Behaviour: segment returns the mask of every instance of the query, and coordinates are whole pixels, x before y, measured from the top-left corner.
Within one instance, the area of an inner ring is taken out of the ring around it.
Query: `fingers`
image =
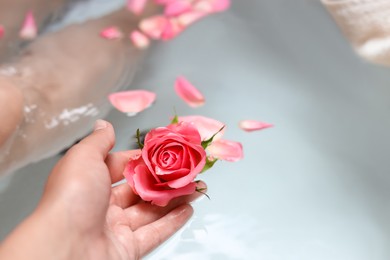
[[[56,180],[63,186],[69,182],[75,183],[74,182],[84,183],[81,186],[88,182],[95,181],[94,184],[104,183],[105,186],[110,179],[108,174],[96,174],[99,172],[107,172],[107,167],[104,160],[115,141],[115,136],[113,128],[111,124],[102,120],[98,120],[95,125],[95,129],[93,132],[71,148],[53,169],[51,176],[49,180]],[[96,183],[96,177],[104,178],[104,180],[100,179],[100,181]]]
[[[128,208],[128,207],[137,203],[140,201],[140,197],[133,192],[131,188],[127,183],[124,183],[112,188],[110,203],[110,204],[114,204],[122,208]]]
[[[111,124],[106,121],[102,120],[97,120],[94,127],[94,131],[90,135],[86,137],[78,144],[73,147],[87,157],[91,157],[95,158],[95,155],[99,159],[105,160],[109,152],[115,144],[115,135],[114,130]]]
[[[164,207],[160,207],[155,205],[151,205],[150,203],[141,202],[125,210],[126,217],[131,220],[130,228],[133,230],[136,230],[143,226],[151,223],[159,219],[165,215],[173,209],[181,205],[189,203],[202,196],[203,194],[198,192],[194,192],[193,194],[185,196],[179,197],[171,201],[168,205]],[[206,189],[206,185],[203,181],[198,184],[198,189]]]
[[[72,147],[56,165],[52,171],[46,186],[46,192],[51,194],[46,198],[55,198],[58,196],[72,202],[72,206],[76,197],[78,205],[95,205],[94,211],[98,207],[102,214],[108,205],[111,191],[110,180],[107,167],[104,160],[115,142],[115,136],[113,128],[111,124],[102,120],[98,120],[95,125],[95,130],[81,141]]]
[[[141,257],[144,256],[157,247],[161,244],[171,236],[177,231],[189,220],[193,213],[193,209],[189,204],[185,204],[176,208],[163,217],[152,223],[148,225],[142,227],[137,230],[134,234],[137,241],[139,254]]]
[[[115,183],[123,179],[124,179],[123,172],[126,165],[129,160],[135,153],[139,153],[139,150],[128,150],[130,151],[126,151],[116,152],[108,155],[106,159],[106,164],[110,171],[111,183]]]

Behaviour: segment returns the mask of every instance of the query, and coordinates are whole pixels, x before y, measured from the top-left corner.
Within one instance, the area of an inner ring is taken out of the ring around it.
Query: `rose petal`
[[[186,183],[192,182],[196,177],[203,169],[205,165],[206,161],[206,153],[203,153],[201,156],[199,152],[199,155],[197,155],[202,157],[202,159],[199,164],[195,166],[195,167],[189,174],[171,181],[168,181],[167,184],[170,188],[174,188],[176,189],[184,186],[188,184]]]
[[[200,133],[196,124],[189,122],[182,121],[177,124],[172,124],[165,127],[160,127],[153,129],[146,134],[145,139],[145,146],[151,143],[152,146],[155,142],[159,143],[160,142],[159,138],[164,138],[169,135],[169,137],[174,137],[178,141],[186,143],[199,144],[201,143],[201,138]],[[180,122],[180,117],[179,120]]]
[[[184,169],[180,168],[176,170],[163,170],[157,166],[155,170],[158,177],[162,182],[166,182],[170,181],[175,180],[184,176],[188,175],[189,171],[190,172],[188,169]],[[190,182],[186,182],[185,185],[187,184]],[[192,179],[189,181],[193,181],[193,177]],[[181,187],[184,186],[184,185],[181,185]]]
[[[147,1],[148,0],[127,0],[127,6],[128,10],[132,12],[137,15],[141,14],[145,8]]]
[[[177,0],[154,0],[155,3],[161,5],[167,5],[173,2],[179,1]]]
[[[230,6],[230,0],[209,0],[213,7],[214,12],[222,12],[227,10]]]
[[[147,201],[151,201],[152,204],[159,206],[166,206],[169,202],[171,200],[177,197],[192,194],[194,191],[195,193],[196,185],[195,181],[183,187],[175,189],[167,189],[161,186],[160,190],[158,185],[154,185],[154,179],[152,175],[147,173],[148,170],[146,166],[142,166],[133,176],[133,182],[134,186],[133,188],[136,192],[143,200]]]
[[[188,11],[191,10],[192,6],[191,2],[190,2],[186,0],[183,0],[179,1],[175,1],[169,2],[166,6],[164,10],[164,14],[167,16],[176,16]]]
[[[136,47],[140,49],[144,49],[148,47],[150,44],[149,38],[142,33],[137,30],[135,30],[130,34],[130,38],[133,43]]]
[[[159,179],[154,176],[149,170],[147,166],[146,166],[142,156],[142,150],[138,149],[140,150],[135,150],[134,154],[131,155],[123,173],[123,174],[130,186],[134,188],[134,178],[133,178],[136,173],[141,171],[145,174],[150,174],[153,180],[153,183],[158,184],[160,183]]]
[[[181,26],[185,28],[203,18],[203,17],[207,16],[208,13],[207,13],[203,11],[198,11],[194,10],[196,11],[185,12],[187,13],[182,14],[177,17],[178,22]]]
[[[126,113],[131,116],[136,114],[144,110],[150,106],[154,102],[156,98],[156,94],[152,92],[143,90],[129,90],[131,91],[126,91],[114,93],[109,95],[108,97],[112,105],[117,109],[122,112]]]
[[[119,39],[123,38],[123,34],[117,27],[113,26],[106,28],[105,29],[101,31],[100,35],[104,38],[111,40],[112,39]]]
[[[155,151],[153,151],[153,155],[150,159],[152,162],[158,169],[155,170],[157,175],[168,175],[172,174],[176,170],[181,169],[181,165],[182,155],[185,148],[181,143],[174,141],[168,143],[159,145]]]
[[[142,152],[142,157],[146,166],[153,175],[157,182],[161,182],[161,180],[166,180],[165,184],[171,188],[180,188],[185,186],[194,180],[197,175],[201,172],[204,167],[206,159],[206,153],[201,144],[199,132],[193,124],[185,122],[180,122],[177,124],[172,124],[166,127],[159,127],[151,130],[145,137],[144,146]],[[169,150],[170,143],[174,143],[175,147],[181,150],[185,150],[185,153],[176,153],[182,156],[176,160],[188,160],[190,166],[184,169],[176,179],[170,179],[162,174],[172,174],[172,169],[162,169],[162,164],[158,160],[160,159],[159,155],[165,151]]]
[[[235,162],[242,159],[243,157],[243,149],[241,143],[222,139],[221,139],[211,143],[211,145],[207,147],[207,150],[212,157],[222,160],[228,161]]]
[[[273,127],[273,125],[268,123],[263,122],[254,120],[243,120],[239,122],[239,127],[243,130],[249,132],[260,130],[271,127]]]
[[[190,83],[187,79],[182,76],[181,76],[176,79],[175,86],[175,90],[178,96],[182,98],[189,106],[193,107],[197,107],[202,106],[205,102],[204,96],[202,94],[197,88]]]
[[[143,33],[144,33],[148,36],[153,39],[160,39],[161,36],[167,26],[168,20],[165,16],[159,15],[151,17],[141,20],[139,26]]]
[[[34,16],[32,12],[33,11],[28,11],[26,15],[21,29],[19,33],[19,36],[23,39],[27,39],[27,40],[35,38],[37,35],[37,28]]]
[[[180,135],[186,142],[189,142],[195,144],[200,144],[202,140],[197,126],[190,122],[187,122],[181,121],[177,124],[170,124],[167,128],[175,132]]]
[[[214,7],[210,0],[198,0],[193,6],[194,10],[207,13],[211,13],[214,12]]]
[[[178,20],[174,18],[170,18],[172,19],[168,19],[167,22],[166,26],[161,36],[161,39],[165,41],[170,40],[174,38],[181,33],[184,29],[178,22]]]
[[[128,151],[129,159],[130,160],[136,160],[141,156],[142,152],[142,150],[140,149],[133,149],[135,150],[130,150]]]
[[[213,119],[202,116],[183,116],[178,118],[179,122],[188,122],[194,124],[197,129],[198,130],[201,137],[201,140],[206,140],[210,138],[220,130],[224,125],[223,123]],[[214,138],[214,140],[218,140],[219,139],[223,136],[225,128],[222,131],[217,134]]]
[[[135,167],[138,165],[144,165],[143,161],[141,156],[142,152],[139,148],[138,150],[133,150],[133,151],[129,157],[129,161],[124,170],[123,175],[124,176],[131,187],[134,187],[133,175],[135,174]]]
[[[194,164],[187,168],[190,168],[194,169],[191,175],[193,179],[204,167],[198,165],[204,164],[206,153],[201,145],[201,141],[199,133],[195,126],[195,125],[185,122],[179,122],[178,124],[170,125],[167,127],[160,127],[153,129],[145,135],[144,147],[142,151],[142,157],[144,158],[144,162],[155,177],[158,182],[159,177],[155,173],[155,169],[156,161],[153,161],[154,157],[150,152],[156,153],[156,150],[158,153],[158,147],[165,146],[161,142],[161,140],[167,140],[168,136],[170,141],[178,142],[187,147],[191,147],[192,151],[197,153],[196,160],[197,165]],[[188,155],[185,153],[181,159],[187,159],[192,162],[189,157],[194,154]],[[179,183],[183,186],[189,184],[188,183]],[[173,188],[177,188],[172,186],[171,186]]]
[[[4,28],[1,24],[0,26],[0,39],[4,36],[5,32]]]

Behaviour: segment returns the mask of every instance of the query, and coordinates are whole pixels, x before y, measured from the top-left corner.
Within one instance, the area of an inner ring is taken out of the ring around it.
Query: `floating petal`
[[[230,6],[230,0],[209,0],[213,7],[213,11],[216,12],[222,12],[227,10]]]
[[[114,93],[109,95],[108,97],[111,103],[114,107],[120,111],[129,115],[134,115],[144,110],[150,106],[154,102],[156,98],[156,94],[152,92],[143,90],[129,90],[131,91],[126,91]]]
[[[204,96],[202,94],[197,88],[190,83],[187,79],[182,76],[181,76],[176,79],[175,86],[175,90],[178,96],[184,100],[189,106],[193,107],[197,107],[202,106],[205,102]]]
[[[37,35],[37,28],[34,16],[32,12],[33,11],[28,11],[26,15],[21,29],[19,33],[19,35],[22,39],[31,40],[29,39],[34,39]]]
[[[153,39],[160,39],[163,33],[167,26],[168,20],[165,16],[159,15],[144,19],[141,21],[139,26],[143,33],[144,33],[148,36]]]
[[[201,1],[197,1],[193,6],[194,10],[207,13],[213,13],[214,11],[214,7],[210,0],[199,0]]]
[[[0,26],[0,39],[4,36],[5,32],[4,28],[1,24]]]
[[[173,2],[179,1],[177,0],[154,0],[155,3],[161,5],[167,5]]]
[[[161,39],[165,41],[170,40],[174,38],[178,35],[183,31],[183,27],[179,24],[177,19],[175,18],[170,18],[172,19],[168,19],[167,22],[166,26],[161,36]]]
[[[127,0],[127,8],[132,12],[137,15],[141,14],[145,8],[147,1],[148,0]]]
[[[144,49],[148,47],[150,45],[150,41],[149,38],[139,31],[137,29],[130,34],[130,38],[133,43],[136,47],[140,49]]]
[[[208,151],[211,157],[226,161],[235,162],[241,160],[243,157],[243,149],[242,144],[238,142],[221,139],[213,142],[207,147],[207,151]]]
[[[187,13],[182,14],[177,17],[178,23],[183,27],[187,27],[192,24],[203,18],[208,15],[208,13],[203,11],[198,11],[194,10],[196,11],[185,12]]]
[[[187,0],[183,0],[181,1],[173,1],[167,4],[165,8],[164,13],[167,16],[176,16],[191,10],[192,6],[191,2]]]
[[[263,122],[254,120],[243,120],[239,122],[239,127],[243,130],[249,132],[261,130],[267,128],[271,127],[274,125],[267,123]]]
[[[221,130],[221,129],[224,125],[223,123],[214,119],[202,116],[183,116],[178,118],[179,123],[180,122],[187,122],[192,123],[195,125],[198,130],[201,137],[201,140],[207,140],[210,138],[219,131]],[[222,131],[217,134],[214,138],[214,140],[218,140],[219,139],[223,136],[225,128]]]
[[[123,34],[117,27],[113,26],[111,26],[101,31],[100,35],[104,38],[109,39],[119,39],[123,38]]]

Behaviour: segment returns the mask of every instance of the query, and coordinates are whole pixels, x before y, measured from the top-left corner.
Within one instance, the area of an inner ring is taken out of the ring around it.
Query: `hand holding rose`
[[[158,207],[142,201],[133,192],[127,183],[112,188],[111,184],[116,182],[123,178],[122,174],[129,158],[138,154],[133,151],[109,153],[114,144],[115,137],[112,126],[104,121],[98,121],[92,134],[70,149],[53,170],[46,187],[43,197],[36,210],[10,234],[0,247],[0,259],[105,259],[138,259],[145,255],[164,241],[181,227],[190,217],[192,213],[192,208],[188,203],[202,194],[194,192],[196,187],[191,185],[192,191],[189,195],[171,200],[165,207]],[[159,162],[165,170],[170,163],[167,159],[172,154],[160,153]],[[201,156],[201,152],[196,149],[191,151],[194,156]],[[205,189],[204,183],[197,183],[199,189]],[[193,166],[181,166],[186,169]],[[172,148],[173,155],[177,148]],[[152,162],[156,159],[151,154]]]

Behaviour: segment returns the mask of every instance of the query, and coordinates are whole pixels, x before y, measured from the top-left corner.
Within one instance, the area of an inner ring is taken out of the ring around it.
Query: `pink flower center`
[[[170,150],[166,150],[168,151],[164,151],[161,156],[161,161],[163,165],[163,166],[168,167],[173,164],[177,161],[177,154],[174,152]]]

